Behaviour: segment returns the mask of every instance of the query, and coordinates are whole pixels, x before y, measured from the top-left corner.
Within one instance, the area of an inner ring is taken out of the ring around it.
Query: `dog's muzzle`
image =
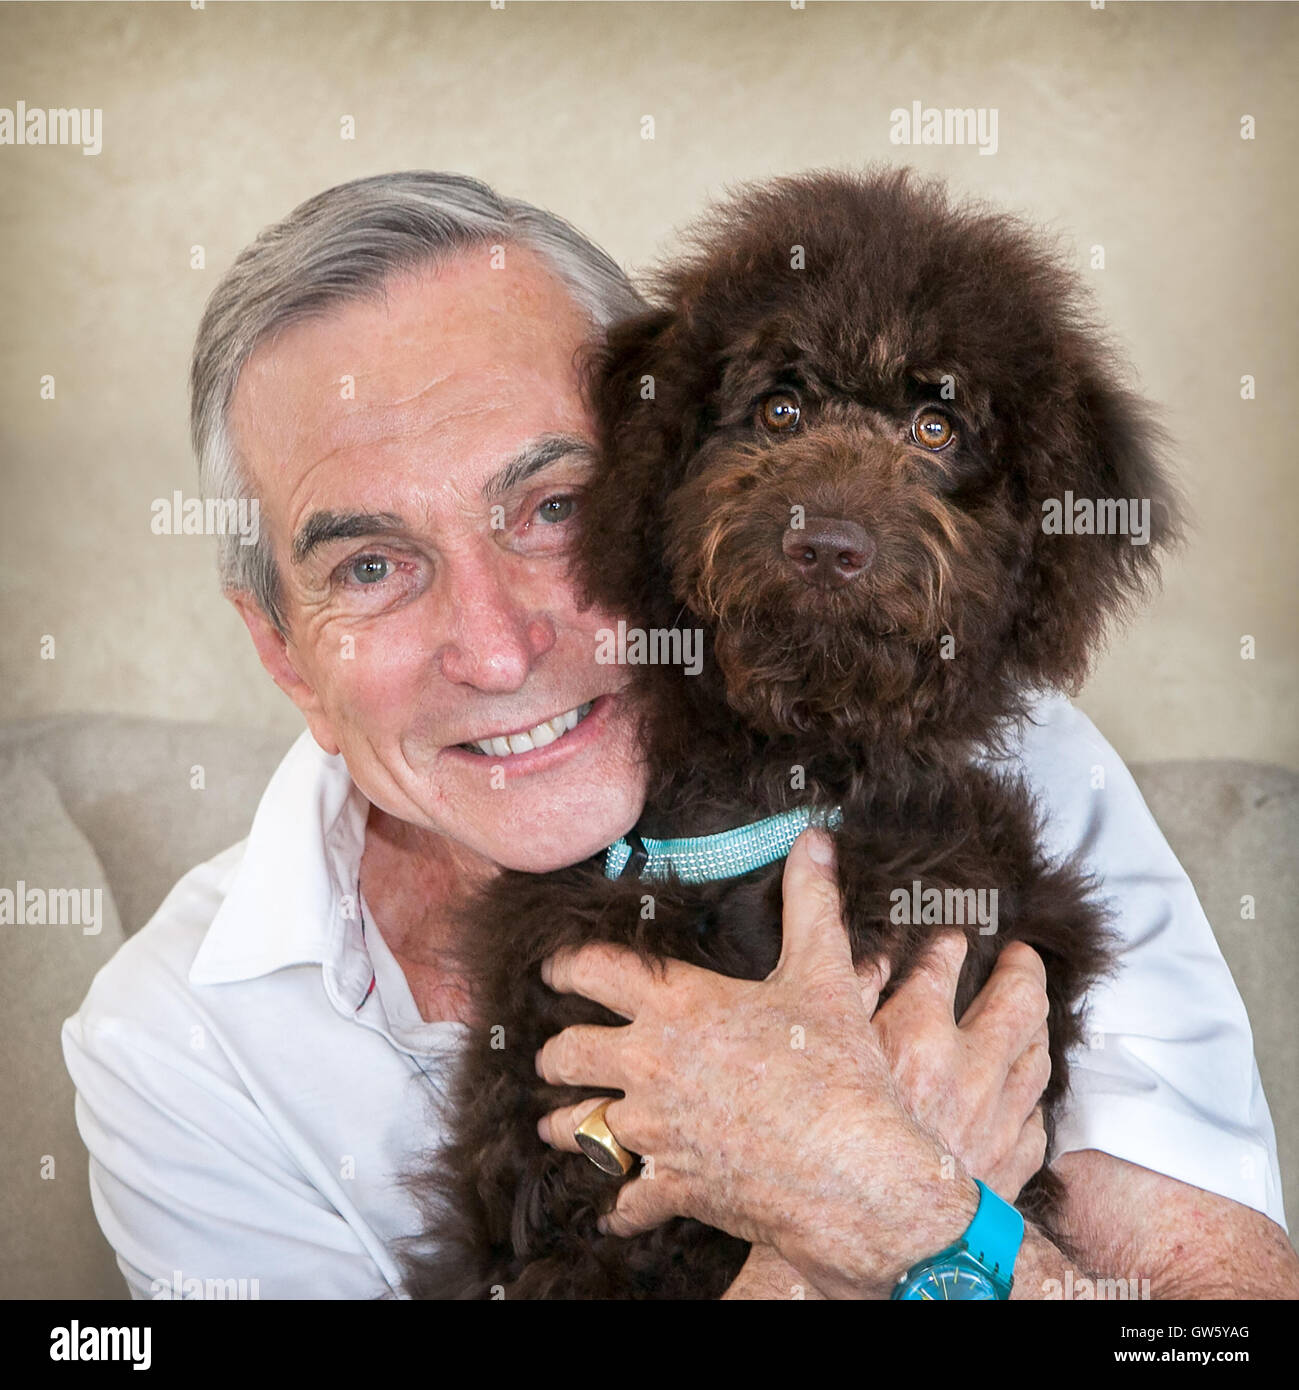
[[[789,564],[803,581],[813,587],[827,590],[840,588],[850,583],[868,569],[875,556],[876,544],[864,527],[848,518],[806,517],[803,527],[788,526],[782,536],[781,548]]]

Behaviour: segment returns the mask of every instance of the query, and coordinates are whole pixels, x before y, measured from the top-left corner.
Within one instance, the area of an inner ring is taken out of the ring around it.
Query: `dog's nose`
[[[807,517],[803,528],[787,527],[782,538],[782,551],[803,580],[816,587],[831,589],[843,586],[854,579],[868,567],[875,554],[875,543],[861,525],[845,518]]]

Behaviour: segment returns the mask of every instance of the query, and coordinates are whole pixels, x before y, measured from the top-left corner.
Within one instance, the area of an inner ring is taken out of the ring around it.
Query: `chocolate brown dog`
[[[638,836],[708,836],[799,807],[839,808],[838,861],[842,904],[856,959],[887,954],[896,988],[939,927],[908,909],[920,891],[940,889],[945,903],[997,901],[995,932],[965,919],[970,945],[955,1004],[960,1017],[1007,941],[1026,940],[1043,956],[1049,986],[1052,1075],[1044,1097],[1048,1131],[1068,1082],[1067,1052],[1081,1040],[1084,991],[1109,967],[1103,912],[1078,868],[1044,858],[1030,794],[996,755],[1005,731],[1039,689],[1077,686],[1107,629],[1156,578],[1156,556],[1177,535],[1177,502],[1157,459],[1159,435],[1086,312],[1073,272],[1031,229],[1005,215],[951,204],[942,188],[904,171],[809,175],[758,186],[711,213],[692,233],[689,253],[659,273],[650,311],[616,329],[590,374],[601,458],[585,496],[575,573],[587,596],[642,630],[700,629],[705,647],[701,673],[648,664],[635,672],[654,780]],[[781,862],[699,885],[667,878],[607,877],[604,856],[549,876],[506,872],[474,906],[467,926],[482,1013],[452,1096],[452,1144],[416,1179],[430,1227],[408,1252],[408,1291],[420,1297],[718,1297],[741,1269],[747,1244],[682,1218],[630,1240],[596,1233],[622,1179],[538,1141],[537,1119],[592,1092],[540,1082],[533,1057],[544,1040],[574,1023],[621,1023],[600,1005],[547,990],[537,967],[555,949],[603,939],[755,980],[772,970],[780,952]],[[1051,1229],[1061,1188],[1045,1167],[1020,1195],[1019,1209]]]

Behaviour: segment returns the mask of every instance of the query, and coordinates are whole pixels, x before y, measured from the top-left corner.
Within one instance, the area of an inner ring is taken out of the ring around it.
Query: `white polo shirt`
[[[368,804],[339,756],[326,756],[305,732],[272,776],[247,839],[183,876],[148,924],[99,972],[79,1012],[62,1028],[65,1060],[77,1090],[76,1118],[88,1150],[93,1207],[135,1298],[180,1296],[189,1280],[242,1280],[262,1298],[369,1298],[401,1292],[390,1242],[418,1231],[417,1208],[398,1182],[442,1136],[441,1087],[466,1033],[463,1024],[423,1022],[401,970],[357,896]],[[1048,850],[1063,857],[1079,848],[1115,906],[1124,944],[1120,972],[1090,996],[1090,1045],[1073,1057],[1071,1102],[1059,1128],[1057,1153],[1092,1147],[1250,1206],[1285,1226],[1275,1141],[1243,1005],[1196,897],[1122,762],[1086,717],[1061,696],[1041,702],[1017,752],[1048,817]]]

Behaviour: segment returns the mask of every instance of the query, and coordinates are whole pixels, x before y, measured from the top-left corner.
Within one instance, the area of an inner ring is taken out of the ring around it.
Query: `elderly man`
[[[401,1290],[395,1248],[419,1223],[399,1180],[442,1132],[437,1097],[475,1004],[458,970],[454,905],[501,866],[541,872],[591,856],[637,821],[646,782],[620,668],[597,664],[595,632],[614,616],[578,608],[565,575],[592,435],[574,365],[583,343],[637,303],[614,263],[559,219],[458,176],[408,172],[353,182],[315,197],[245,250],[214,293],[199,331],[192,374],[194,439],[207,494],[260,499],[260,543],[225,542],[222,577],[267,670],[309,726],[270,782],[247,840],[188,874],[103,972],[63,1034],[97,1214],[135,1296],[172,1292],[176,1279],[256,1279],[262,1296],[368,1297]],[[615,952],[593,949],[549,963],[549,984],[606,1001],[630,1021],[580,1045],[562,1034],[537,1059],[546,1078],[624,1090],[625,1145],[656,1156],[656,1177],[626,1183],[609,1227],[623,1235],[678,1214],[698,1216],[756,1243],[732,1295],[886,1296],[901,1275],[962,1237],[980,1203],[976,1177],[1011,1201],[1040,1160],[1045,1004],[1040,961],[1028,949],[1010,949],[959,1027],[951,1010],[963,945],[940,940],[925,970],[876,1010],[880,976],[852,973],[826,844],[809,831],[787,861],[784,956],[768,981],[743,983],[683,967],[658,980]],[[1047,700],[1021,734],[1020,757],[1047,810],[1053,850],[1083,848],[1117,906],[1125,944],[1122,971],[1091,999],[1092,1030],[1053,1160],[1068,1189],[1068,1228],[1092,1276],[1147,1279],[1154,1297],[1296,1295],[1299,1264],[1284,1235],[1275,1145],[1243,1009],[1194,896],[1115,753],[1063,698]],[[1068,1262],[1031,1226],[1016,1249],[1014,1297],[1058,1297]],[[843,1047],[784,1070],[790,1025],[836,1030]],[[771,1064],[759,1110],[737,1125],[726,1109],[735,1079]],[[467,742],[497,739],[505,785],[486,790]],[[538,1138],[568,1149],[586,1106],[547,1117]]]

